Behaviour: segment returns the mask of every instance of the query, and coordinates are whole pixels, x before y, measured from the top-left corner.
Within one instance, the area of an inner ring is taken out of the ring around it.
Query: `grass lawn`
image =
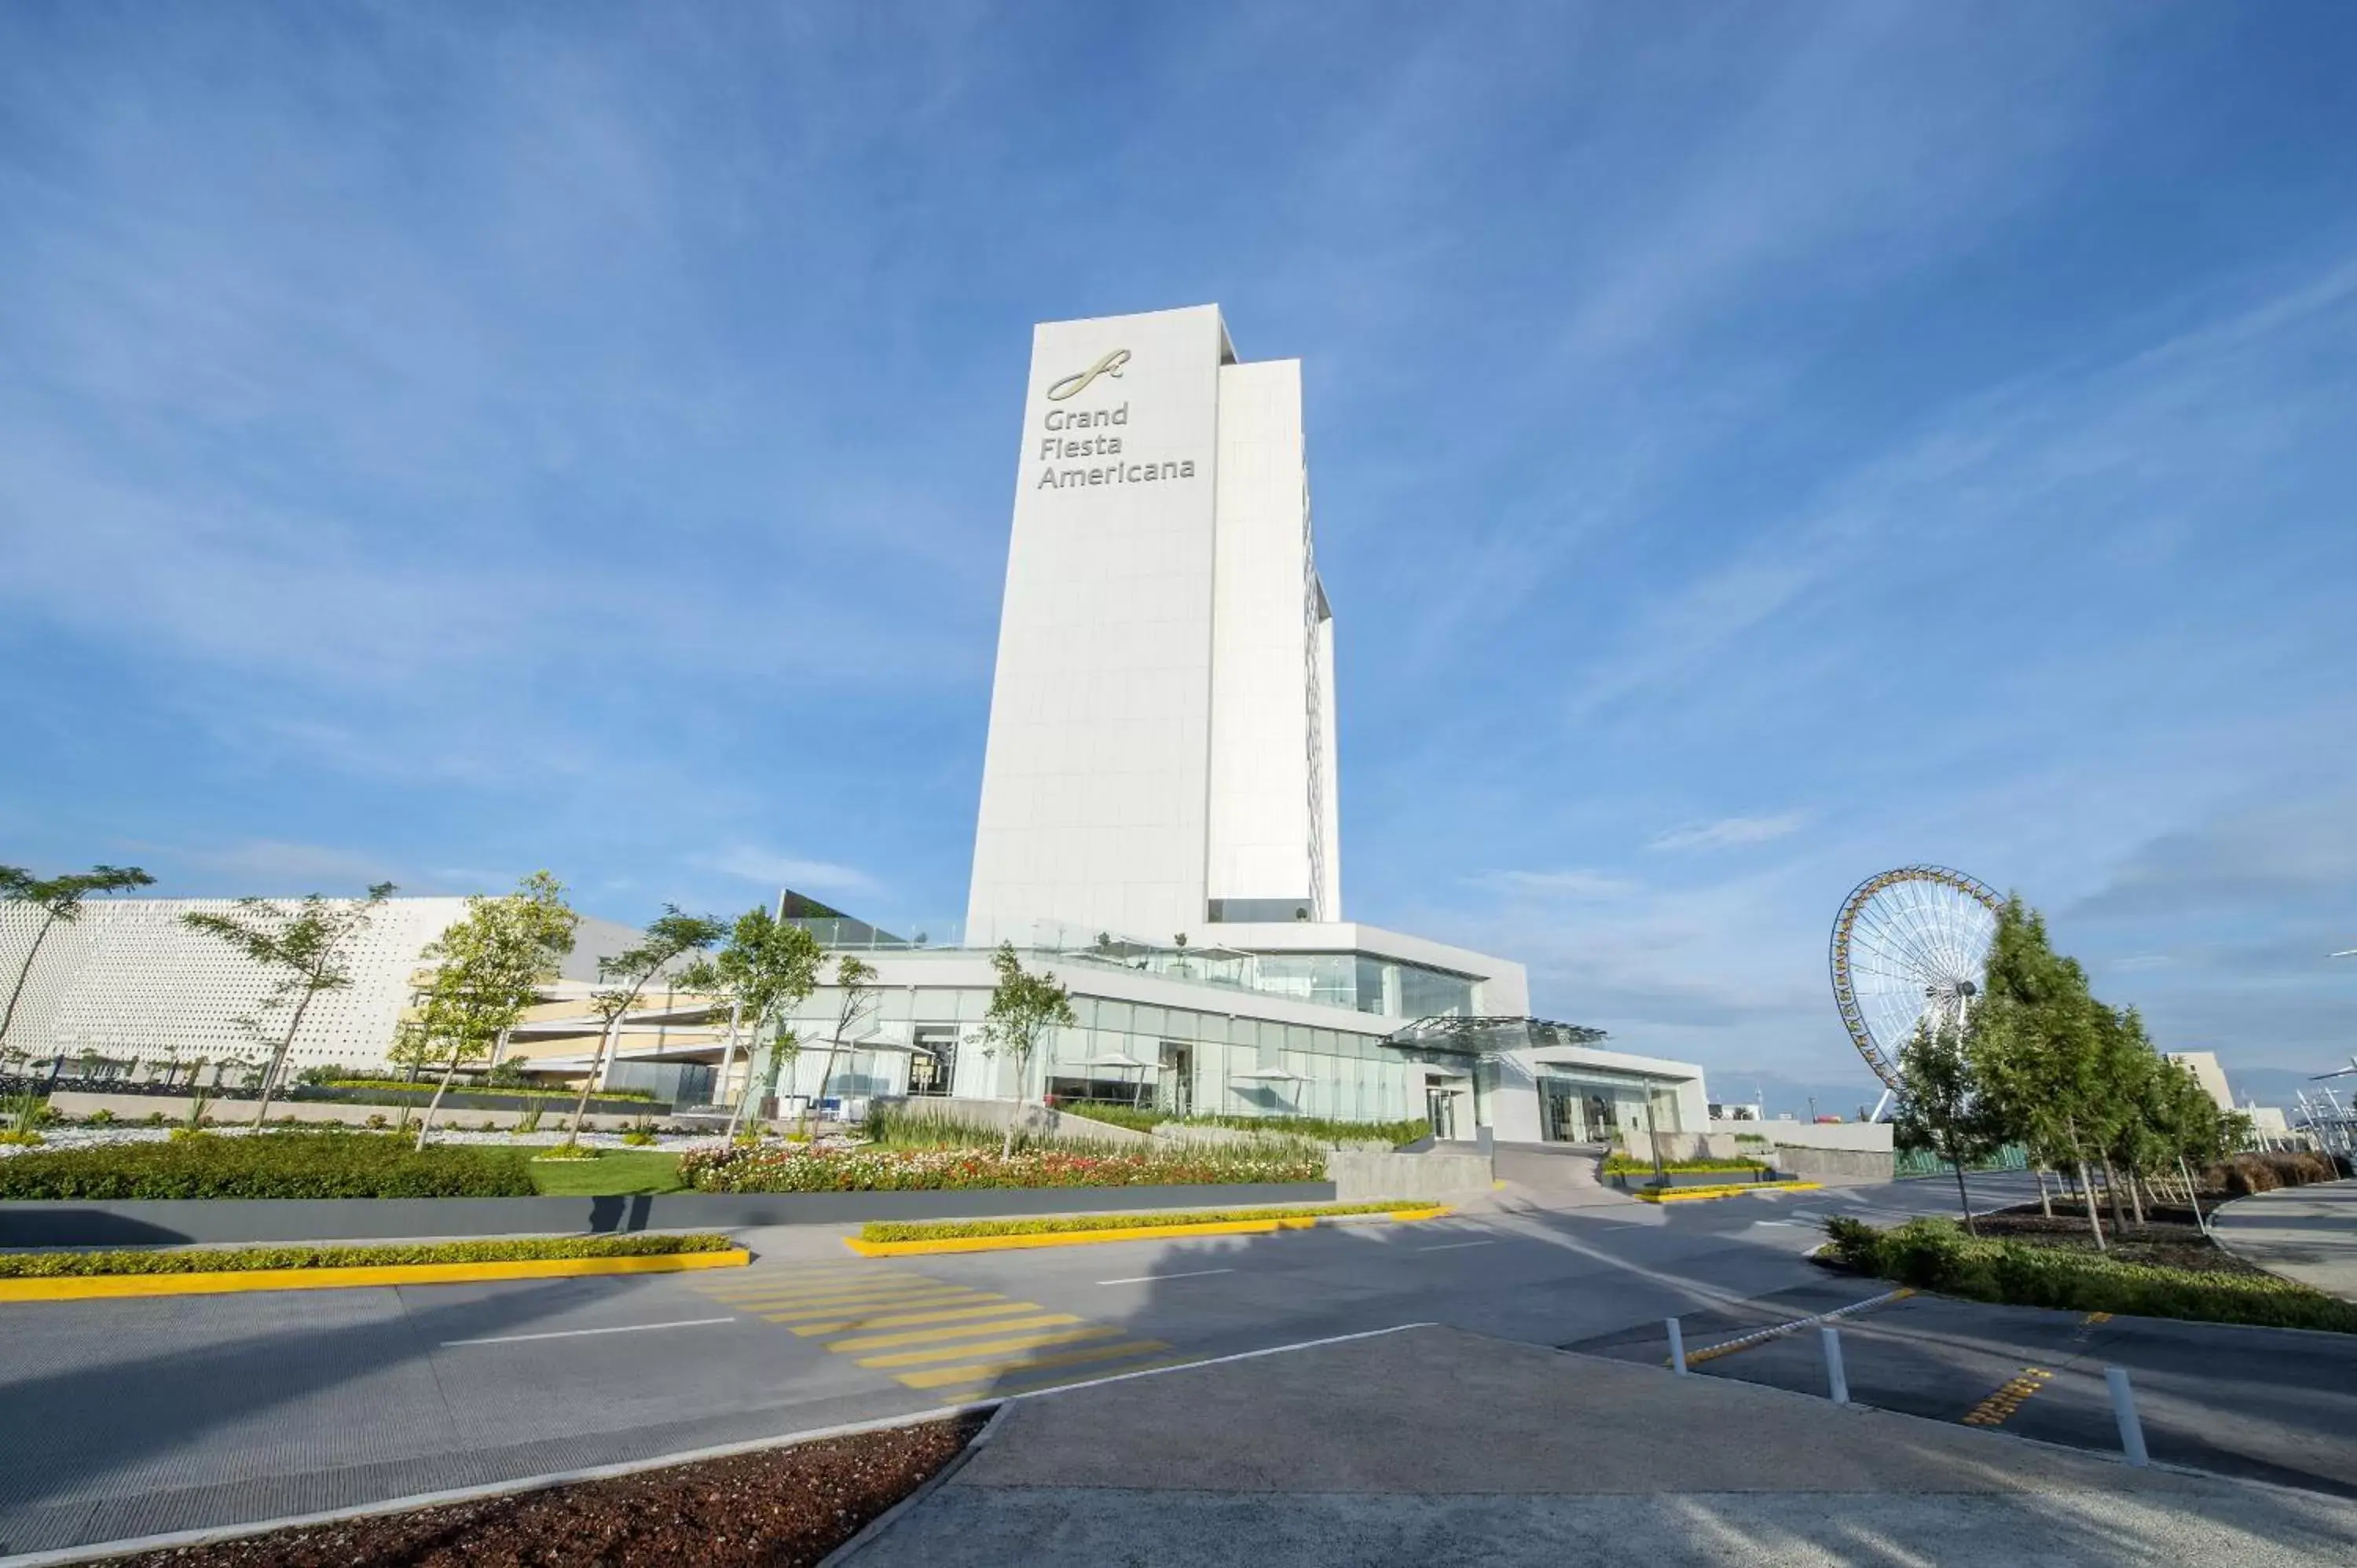
[[[604,1196],[665,1193],[686,1190],[679,1173],[679,1155],[657,1150],[604,1149],[596,1160],[578,1162],[534,1162],[529,1168],[542,1196]]]

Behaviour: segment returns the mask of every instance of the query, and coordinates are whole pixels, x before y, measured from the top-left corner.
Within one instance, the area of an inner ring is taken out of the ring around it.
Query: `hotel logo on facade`
[[[1044,415],[1039,450],[1040,472],[1034,489],[1162,482],[1195,478],[1197,467],[1192,460],[1125,461],[1125,442],[1135,434],[1129,430],[1130,404],[1125,401],[1114,407],[1089,409],[1049,408]],[[1114,349],[1088,367],[1051,383],[1044,395],[1053,404],[1075,398],[1102,377],[1118,381],[1134,356],[1128,349]]]

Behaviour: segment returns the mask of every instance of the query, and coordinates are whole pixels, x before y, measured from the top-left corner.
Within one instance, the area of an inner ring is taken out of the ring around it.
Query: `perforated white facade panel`
[[[257,1058],[268,1047],[237,1021],[257,1014],[271,993],[273,976],[221,940],[181,923],[189,911],[241,912],[229,899],[92,899],[74,922],[57,922],[40,940],[4,1045],[38,1058],[91,1050],[115,1059]],[[348,947],[352,986],[314,997],[289,1055],[293,1068],[329,1062],[362,1069],[384,1064],[423,949],[466,913],[463,897],[390,899]],[[0,987],[12,987],[46,918],[41,911],[20,905],[0,906]],[[263,1015],[264,1038],[274,1044],[290,1015],[283,1011]]]

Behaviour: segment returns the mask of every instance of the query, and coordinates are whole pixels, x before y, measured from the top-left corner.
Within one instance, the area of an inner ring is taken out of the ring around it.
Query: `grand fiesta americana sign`
[[[1124,444],[1130,438],[1128,403],[1088,409],[1060,407],[1101,380],[1118,381],[1133,355],[1127,349],[1115,349],[1092,364],[1049,385],[1045,395],[1050,405],[1043,415],[1039,452],[1040,469],[1034,489],[1167,482],[1196,478],[1193,460],[1128,461]]]

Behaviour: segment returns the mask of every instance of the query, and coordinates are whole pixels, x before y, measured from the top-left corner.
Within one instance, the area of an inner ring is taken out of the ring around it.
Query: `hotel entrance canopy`
[[[1413,1054],[1432,1053],[1444,1056],[1477,1058],[1536,1048],[1596,1045],[1608,1037],[1606,1030],[1528,1016],[1433,1016],[1415,1020],[1386,1036],[1385,1043]]]

